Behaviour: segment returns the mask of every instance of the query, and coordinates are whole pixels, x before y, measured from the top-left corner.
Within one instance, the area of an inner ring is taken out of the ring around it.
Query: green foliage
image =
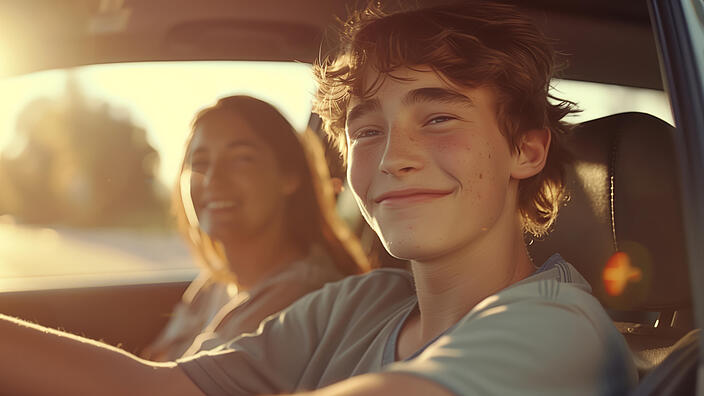
[[[156,178],[160,157],[147,140],[146,132],[127,118],[113,115],[111,107],[106,103],[84,97],[74,80],[69,76],[66,96],[57,100],[43,98],[30,103],[22,112],[18,119],[15,140],[19,146],[13,155],[3,154],[0,158],[0,213],[13,215],[19,222],[34,224],[57,224],[86,227],[162,227],[168,224],[167,196]]]

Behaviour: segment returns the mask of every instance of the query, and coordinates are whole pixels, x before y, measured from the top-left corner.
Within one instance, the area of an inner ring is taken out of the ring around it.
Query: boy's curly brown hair
[[[531,21],[512,6],[481,1],[470,1],[459,4],[390,12],[383,10],[378,1],[355,13],[343,24],[337,51],[314,65],[314,71],[319,87],[314,100],[314,111],[322,118],[325,131],[346,160],[345,128],[347,107],[351,96],[367,98],[372,96],[386,78],[395,78],[391,72],[400,68],[420,69],[429,67],[449,83],[468,88],[488,86],[493,89],[497,99],[496,117],[510,147],[516,152],[524,132],[535,129],[549,129],[552,140],[545,167],[538,175],[519,181],[518,205],[524,231],[538,237],[547,233],[564,198],[564,167],[568,157],[561,143],[561,138],[571,127],[561,119],[576,110],[573,102],[554,97],[549,92],[551,80],[557,68],[556,55],[548,40]],[[367,82],[362,77],[369,66],[379,74],[375,81]]]

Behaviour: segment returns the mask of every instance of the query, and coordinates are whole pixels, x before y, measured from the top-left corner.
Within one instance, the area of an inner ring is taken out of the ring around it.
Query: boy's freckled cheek
[[[441,140],[435,143],[435,149],[440,152],[445,153],[446,153],[454,149],[455,146],[452,141],[446,140]]]
[[[460,134],[449,134],[444,136],[440,135],[428,136],[428,142],[435,145],[436,149],[441,150],[457,149],[459,147],[465,147],[469,149],[471,145],[469,143],[470,140]]]
[[[446,138],[438,138],[433,142],[434,150],[445,155],[453,156],[459,158],[469,158],[473,149],[472,145],[467,143],[464,139],[459,139],[451,137]]]

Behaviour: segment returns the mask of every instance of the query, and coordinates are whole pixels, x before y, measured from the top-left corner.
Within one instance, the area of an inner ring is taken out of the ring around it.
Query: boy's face
[[[489,88],[466,89],[448,85],[435,72],[401,69],[392,74],[405,80],[388,78],[372,98],[364,100],[352,97],[348,109],[346,131],[349,157],[348,180],[363,215],[380,237],[387,250],[396,257],[418,261],[432,260],[473,246],[489,235],[500,216],[515,216],[515,190],[518,182],[510,177],[514,157],[497,124],[493,91]],[[366,81],[373,81],[375,75],[371,72]]]

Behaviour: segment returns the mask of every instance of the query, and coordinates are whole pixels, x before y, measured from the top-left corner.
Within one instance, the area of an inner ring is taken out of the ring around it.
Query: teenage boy
[[[558,143],[567,126],[559,120],[572,110],[568,101],[549,102],[548,91],[555,55],[537,29],[511,7],[481,1],[387,15],[371,8],[357,14],[347,23],[340,54],[316,67],[320,87],[315,107],[348,162],[348,182],[364,216],[392,255],[412,261],[412,274],[391,268],[343,280],[305,297],[283,312],[263,323],[256,335],[241,337],[222,347],[173,364],[152,364],[116,350],[72,336],[52,336],[5,321],[0,327],[4,360],[0,373],[3,390],[15,394],[106,394],[243,395],[311,390],[313,395],[444,395],[513,394],[558,395],[626,394],[636,375],[624,342],[597,301],[590,294],[586,281],[557,254],[536,269],[524,245],[524,233],[544,234],[554,219],[561,201],[563,155]]]

